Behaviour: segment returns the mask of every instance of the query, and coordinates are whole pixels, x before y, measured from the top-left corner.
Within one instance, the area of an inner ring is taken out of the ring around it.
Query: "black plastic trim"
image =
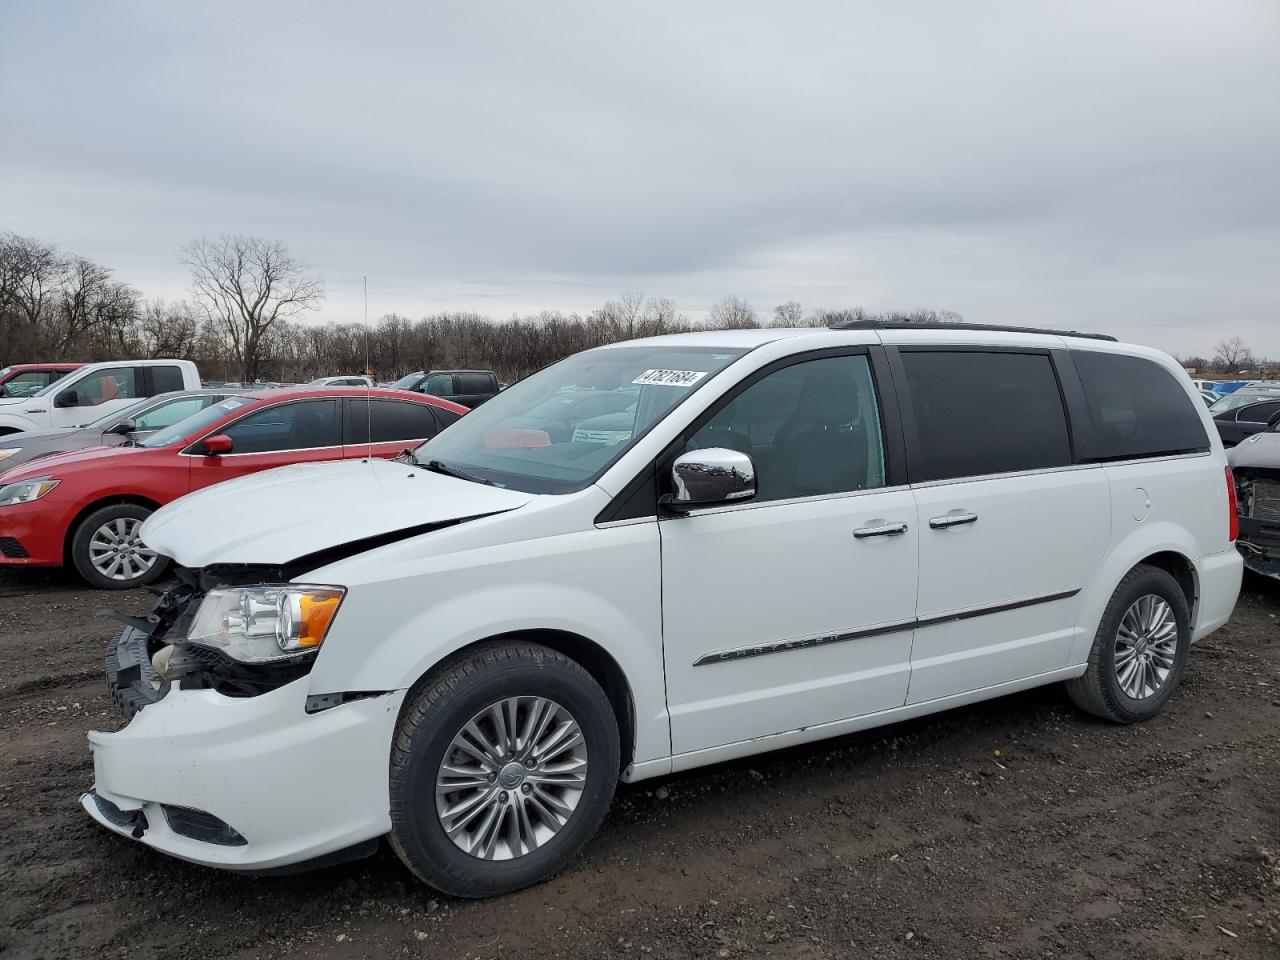
[[[222,846],[247,846],[247,840],[237,831],[223,820],[208,812],[196,809],[161,803],[161,808],[170,830],[176,834],[201,842]]]

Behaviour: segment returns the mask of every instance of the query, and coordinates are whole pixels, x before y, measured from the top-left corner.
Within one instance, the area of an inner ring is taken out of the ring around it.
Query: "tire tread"
[[[416,738],[425,735],[435,713],[445,707],[470,680],[494,670],[523,664],[541,668],[551,664],[569,673],[586,686],[595,689],[607,705],[607,699],[592,675],[576,661],[555,650],[532,642],[512,639],[499,639],[473,647],[445,660],[423,678],[409,693],[407,705],[401,712],[392,741],[390,756],[390,817],[392,825],[388,838],[391,848],[408,869],[427,884],[454,896],[478,898],[492,895],[493,891],[477,885],[469,878],[451,872],[445,877],[428,874],[400,839],[408,830],[411,812],[401,799],[412,761],[413,745]],[[586,832],[573,847],[565,850],[559,866],[529,882],[538,882],[552,876],[575,857],[591,838],[593,832]],[[611,798],[613,783],[611,779],[609,794]],[[617,739],[614,735],[615,761]]]
[[[1066,692],[1077,707],[1097,717],[1119,723],[1133,723],[1145,718],[1134,714],[1117,701],[1107,680],[1106,645],[1112,642],[1111,627],[1124,612],[1120,607],[1130,604],[1129,589],[1139,580],[1152,577],[1166,581],[1164,585],[1172,602],[1180,606],[1185,620],[1189,621],[1186,599],[1179,584],[1166,570],[1146,564],[1137,564],[1121,579],[1105,608],[1087,660],[1087,669],[1082,676],[1065,681]],[[1181,668],[1175,667],[1178,672],[1175,683],[1180,680]]]

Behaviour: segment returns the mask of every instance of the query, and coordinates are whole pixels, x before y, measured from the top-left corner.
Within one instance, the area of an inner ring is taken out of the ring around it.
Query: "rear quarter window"
[[[1083,386],[1092,427],[1089,449],[1081,450],[1081,458],[1090,461],[1109,461],[1208,451],[1209,441],[1192,398],[1171,372],[1155,362],[1141,357],[1072,349],[1071,355]]]

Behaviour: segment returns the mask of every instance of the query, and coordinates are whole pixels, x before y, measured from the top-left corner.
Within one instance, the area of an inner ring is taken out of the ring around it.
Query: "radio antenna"
[[[367,275],[363,276],[364,322],[365,370],[366,397],[367,459],[371,461],[373,457],[371,420],[372,416],[372,388],[370,384],[371,371],[370,362],[368,306]]]

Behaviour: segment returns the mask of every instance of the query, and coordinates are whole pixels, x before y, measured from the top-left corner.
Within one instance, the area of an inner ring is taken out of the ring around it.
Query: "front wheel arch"
[[[456,661],[468,657],[479,647],[497,642],[529,642],[549,648],[573,660],[586,670],[604,691],[613,710],[619,733],[620,747],[620,773],[634,760],[637,724],[634,696],[625,673],[615,658],[601,645],[582,635],[567,631],[540,628],[509,631],[479,639],[455,650],[429,667],[413,684],[401,707],[402,712],[418,690],[432,682],[437,675],[446,670]]]

